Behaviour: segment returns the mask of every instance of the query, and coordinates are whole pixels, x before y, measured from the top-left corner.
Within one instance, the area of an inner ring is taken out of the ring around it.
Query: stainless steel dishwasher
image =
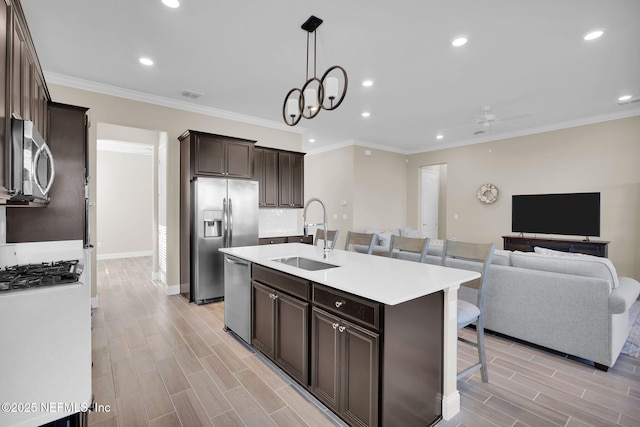
[[[225,254],[224,271],[224,317],[225,329],[230,329],[246,342],[251,344],[251,263],[241,259]]]

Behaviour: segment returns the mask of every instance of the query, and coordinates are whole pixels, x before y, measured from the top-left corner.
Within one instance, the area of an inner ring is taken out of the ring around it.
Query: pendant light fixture
[[[287,93],[283,105],[283,117],[286,124],[290,126],[295,126],[301,118],[312,119],[322,110],[335,110],[342,102],[346,94],[348,83],[347,73],[343,68],[337,65],[330,67],[319,80],[316,74],[316,29],[322,24],[323,20],[312,15],[301,27],[307,34],[306,82],[301,89],[297,88],[292,89]],[[313,33],[313,64],[312,77],[310,77],[310,40]]]

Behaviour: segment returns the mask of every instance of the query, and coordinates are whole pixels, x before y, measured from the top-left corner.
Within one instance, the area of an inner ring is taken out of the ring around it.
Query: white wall
[[[150,256],[153,251],[154,225],[153,216],[153,156],[148,154],[137,154],[100,150],[97,157],[96,180],[97,185],[96,204],[97,226],[97,259],[137,256]]]
[[[305,155],[305,198],[318,197],[326,204],[329,225],[328,228],[340,230],[340,236],[336,247],[344,247],[347,231],[363,232],[368,228],[397,228],[406,225],[406,196],[407,165],[405,155],[355,145],[351,145],[333,150]],[[308,222],[317,222],[322,219],[319,206],[309,207]],[[310,234],[316,231],[311,229]]]
[[[610,240],[609,255],[619,274],[640,279],[640,166],[640,116],[468,146],[410,155],[407,185],[408,223],[414,226],[419,223],[420,194],[419,190],[420,166],[447,163],[447,237],[480,242],[492,242],[502,249],[502,235],[511,234],[511,196],[515,194],[534,194],[580,192],[601,192],[601,236],[598,240]],[[476,193],[480,186],[488,182],[499,188],[499,198],[494,204],[486,205],[477,200]]]

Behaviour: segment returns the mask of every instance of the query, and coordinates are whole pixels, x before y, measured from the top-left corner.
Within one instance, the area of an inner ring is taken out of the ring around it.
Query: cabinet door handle
[[[270,294],[269,293],[269,297],[274,300],[277,299],[278,299],[278,295],[277,295],[274,293]]]
[[[342,301],[336,301],[335,303],[335,307],[338,308],[339,308],[346,303],[345,302],[344,300],[340,300]]]
[[[338,330],[342,333],[343,332],[347,329],[346,328],[345,326],[339,326]]]
[[[334,330],[338,328],[339,324],[337,323],[332,323],[332,326]]]

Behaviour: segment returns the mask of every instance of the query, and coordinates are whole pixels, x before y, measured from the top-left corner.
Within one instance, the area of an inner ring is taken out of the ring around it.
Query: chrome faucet
[[[328,253],[330,252],[330,248],[328,244],[328,240],[327,219],[326,209],[324,203],[320,199],[316,198],[311,198],[305,203],[303,212],[304,232],[304,236],[308,236],[308,226],[323,226],[324,232],[324,239],[323,258],[328,258]],[[315,201],[319,202],[322,207],[323,213],[323,222],[319,223],[307,224],[307,210],[310,204]]]

